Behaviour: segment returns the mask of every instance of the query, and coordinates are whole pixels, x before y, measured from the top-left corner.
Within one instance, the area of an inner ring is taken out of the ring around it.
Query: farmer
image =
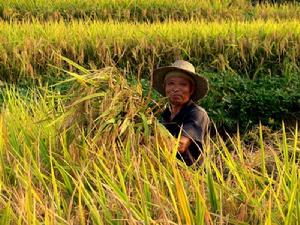
[[[206,111],[195,103],[197,101],[205,96],[208,90],[208,80],[196,73],[193,65],[187,61],[181,60],[177,60],[170,66],[162,67],[153,71],[153,82],[152,84],[155,89],[164,96],[168,97],[168,104],[166,108],[163,112],[161,122],[169,131],[172,135],[178,138],[181,133],[177,155],[177,158],[182,160],[189,166],[193,164],[197,161],[201,161],[199,157],[201,154],[210,121]]]

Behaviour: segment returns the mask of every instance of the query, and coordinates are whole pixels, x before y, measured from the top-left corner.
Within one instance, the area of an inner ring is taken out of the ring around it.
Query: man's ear
[[[195,93],[196,89],[196,87],[192,82],[191,84],[191,96]]]
[[[166,88],[165,82],[164,80],[163,86],[163,90],[164,96],[166,96],[166,92],[165,88]]]

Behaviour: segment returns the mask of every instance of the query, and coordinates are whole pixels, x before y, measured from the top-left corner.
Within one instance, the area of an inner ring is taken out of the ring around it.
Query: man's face
[[[184,104],[189,101],[190,98],[193,93],[194,89],[189,79],[186,78],[179,75],[177,76],[173,76],[166,78],[165,83],[165,89],[166,97],[168,97],[171,104],[180,106]]]

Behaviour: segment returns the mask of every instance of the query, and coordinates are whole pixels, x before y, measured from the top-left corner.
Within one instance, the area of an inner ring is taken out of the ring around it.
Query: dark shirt
[[[185,104],[182,108],[175,116],[171,121],[171,113],[168,107],[163,111],[161,121],[162,123],[174,137],[178,137],[181,130],[181,135],[187,137],[192,141],[188,149],[183,153],[177,153],[177,157],[185,162],[189,166],[193,164],[199,157],[201,153],[204,142],[205,136],[207,134],[210,121],[206,111],[201,107],[196,104],[191,100]]]

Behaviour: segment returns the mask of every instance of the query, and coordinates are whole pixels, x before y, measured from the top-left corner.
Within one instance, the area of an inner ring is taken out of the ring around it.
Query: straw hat
[[[153,71],[153,82],[152,86],[160,93],[165,96],[164,83],[165,77],[168,72],[175,71],[180,71],[188,75],[194,80],[195,84],[195,91],[193,95],[191,97],[192,100],[196,101],[202,98],[207,94],[209,87],[208,82],[206,78],[200,75],[195,72],[195,67],[190,63],[186,61],[182,60],[176,60],[171,66],[161,67]]]

